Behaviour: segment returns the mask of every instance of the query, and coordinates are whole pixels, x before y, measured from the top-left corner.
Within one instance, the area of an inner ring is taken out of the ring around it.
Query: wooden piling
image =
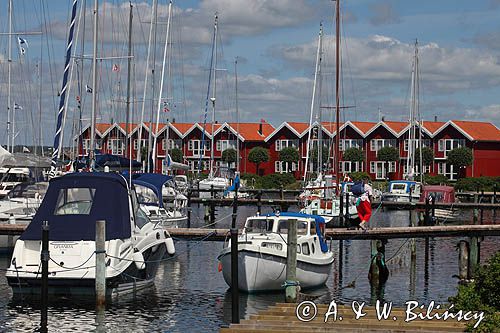
[[[48,321],[48,267],[50,255],[49,248],[49,221],[42,221],[42,238],[41,261],[42,270],[41,281],[41,327],[46,329]]]
[[[298,289],[298,282],[296,277],[297,259],[297,219],[288,219],[287,254],[286,279],[286,284],[285,295],[286,303],[294,303],[297,301]]]
[[[105,248],[106,230],[105,228],[106,224],[104,220],[96,220],[95,251],[96,258],[95,281],[96,303],[97,308],[105,306],[106,284],[106,266],[105,261],[106,255]]]
[[[187,192],[187,228],[191,228],[191,202],[192,190],[189,188]]]
[[[261,188],[258,192],[257,197],[258,201],[257,202],[257,210],[259,215],[262,214],[262,190]]]
[[[459,273],[458,275],[460,280],[463,281],[468,279],[472,277],[469,274],[469,245],[467,241],[463,240],[462,240],[458,243],[459,257]]]

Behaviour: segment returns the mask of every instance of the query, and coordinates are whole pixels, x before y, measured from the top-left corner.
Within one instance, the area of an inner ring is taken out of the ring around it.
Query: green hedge
[[[468,331],[481,332],[496,332],[500,326],[500,283],[497,282],[500,278],[500,252],[497,252],[488,262],[487,264],[479,268],[474,275],[474,281],[468,284],[459,286],[457,295],[448,299],[454,306],[455,311],[461,310],[468,311],[485,311],[484,319],[478,327],[473,330],[474,322],[467,326]]]
[[[500,192],[500,177],[475,177],[473,178],[463,178],[458,180],[455,185],[455,190],[466,191],[478,191],[476,190],[492,191],[494,190],[494,186],[496,183],[496,190]]]
[[[451,182],[449,180],[446,176],[442,175],[438,175],[434,176],[427,174],[425,174],[424,177],[424,183],[425,183],[429,185],[447,185]]]

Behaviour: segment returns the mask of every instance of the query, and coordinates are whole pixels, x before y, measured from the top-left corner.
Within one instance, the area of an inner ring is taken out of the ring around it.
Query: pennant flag
[[[112,68],[112,71],[115,72],[119,72],[120,70],[119,66],[117,65],[119,64],[114,64]]]
[[[169,108],[168,107],[169,103],[167,102],[163,102],[163,112],[170,112]]]
[[[79,100],[81,100],[79,95],[76,96],[76,101],[79,102],[81,101]]]
[[[90,86],[86,85],[86,90],[88,93],[92,93],[93,91],[93,90]]]
[[[20,51],[21,55],[25,55],[26,51],[25,48],[21,47],[20,46]]]
[[[18,42],[19,46],[25,46],[27,47],[28,45],[27,40],[20,37],[18,37]]]
[[[14,110],[23,110],[23,107],[16,103],[14,103]]]
[[[30,150],[25,146],[23,146],[23,152],[28,153],[30,153]]]

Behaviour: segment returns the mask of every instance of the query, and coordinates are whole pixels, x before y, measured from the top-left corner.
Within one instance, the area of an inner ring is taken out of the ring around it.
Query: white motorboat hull
[[[279,290],[283,290],[286,277],[286,257],[250,251],[242,249],[238,251],[238,288],[243,291],[248,292],[257,292]],[[297,260],[297,267],[296,276],[302,289],[307,289],[319,287],[325,284],[329,275],[333,261],[323,264],[314,264],[299,260]],[[218,257],[222,265],[222,271],[225,282],[231,287],[231,255],[230,250]]]

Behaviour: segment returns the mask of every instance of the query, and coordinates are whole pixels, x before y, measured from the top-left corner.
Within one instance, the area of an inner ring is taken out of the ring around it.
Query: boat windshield
[[[92,205],[96,190],[93,188],[62,188],[59,192],[55,210],[53,215],[89,215],[91,210]]]
[[[406,189],[406,184],[396,183],[397,184],[392,184],[392,188],[390,189],[394,190],[405,191]]]
[[[289,224],[289,219],[284,219],[279,221],[278,228],[278,233],[284,234],[288,234]],[[297,235],[306,235],[307,233],[307,224],[309,224],[305,221],[298,220],[297,223]]]
[[[48,185],[46,184],[19,184],[14,187],[8,194],[8,198],[35,198],[43,196],[47,190]]]
[[[137,196],[138,202],[141,204],[149,204],[149,205],[153,204],[157,205],[159,201],[158,197],[155,192],[151,189],[145,186],[135,184],[135,189]]]
[[[273,220],[271,219],[248,219],[246,223],[245,228],[245,232],[248,233],[263,233],[272,232],[273,228]]]
[[[6,173],[0,173],[0,182],[24,182],[29,181],[29,175],[22,173],[10,173],[4,174]]]
[[[443,192],[430,192],[429,191],[428,196],[432,196],[436,202],[443,202],[445,196]]]

